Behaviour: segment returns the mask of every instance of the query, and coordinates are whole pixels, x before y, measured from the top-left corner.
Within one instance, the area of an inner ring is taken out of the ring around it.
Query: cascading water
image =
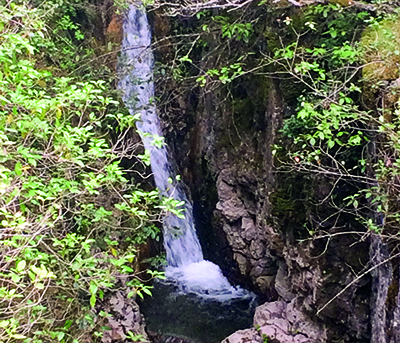
[[[242,289],[231,286],[217,265],[203,259],[201,247],[195,231],[191,205],[184,193],[180,189],[168,158],[166,146],[159,144],[162,135],[155,105],[153,101],[154,97],[153,67],[154,59],[151,47],[151,33],[146,13],[140,6],[131,5],[124,19],[123,26],[124,35],[119,66],[120,81],[118,87],[124,92],[123,99],[132,115],[140,114],[141,120],[136,123],[145,147],[150,153],[151,165],[156,185],[163,196],[184,202],[184,218],[179,218],[170,212],[163,220],[164,242],[167,258],[166,276],[168,282],[155,288],[153,298],[143,304],[149,307],[148,316],[159,319],[148,320],[148,325],[157,331],[189,337],[204,342],[215,341],[236,330],[250,325],[253,311],[254,295]],[[198,318],[193,318],[193,312],[198,314]],[[190,333],[182,327],[190,328]],[[197,328],[198,332],[193,332],[193,328]],[[192,314],[185,316],[184,312]]]
[[[151,47],[151,33],[147,18],[146,11],[131,5],[123,24],[124,36],[122,46],[119,88],[124,91],[123,99],[132,115],[141,114],[141,121],[137,121],[137,127],[143,140],[145,148],[150,152],[151,165],[156,185],[163,196],[170,197],[185,203],[184,218],[180,218],[170,212],[163,220],[164,241],[167,257],[168,266],[166,272],[167,276],[178,281],[185,290],[203,293],[209,297],[213,296],[223,298],[241,297],[245,295],[244,291],[232,287],[223,275],[219,267],[211,262],[204,260],[200,244],[196,235],[192,214],[192,206],[176,183],[173,171],[169,162],[166,146],[155,143],[162,135],[155,105],[153,101],[154,95],[153,69],[154,59]]]
[[[194,230],[191,207],[184,194],[170,183],[172,174],[165,146],[156,145],[154,140],[162,136],[159,120],[153,100],[154,96],[153,68],[154,58],[150,47],[151,41],[151,33],[145,11],[136,8],[132,5],[123,26],[123,30],[125,34],[122,44],[123,51],[121,55],[124,67],[122,71],[123,76],[118,87],[124,91],[123,99],[132,114],[140,113],[141,121],[137,122],[137,127],[141,135],[145,148],[150,151],[151,165],[156,185],[161,192],[163,196],[171,197],[185,202],[186,206],[184,220],[174,215],[170,214],[164,218],[164,237],[168,263],[169,266],[178,267],[203,260],[202,251]]]

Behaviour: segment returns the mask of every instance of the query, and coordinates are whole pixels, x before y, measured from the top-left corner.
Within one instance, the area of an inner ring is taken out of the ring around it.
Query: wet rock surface
[[[222,341],[222,343],[262,343],[263,341],[260,332],[253,328],[251,329],[241,330],[234,333]]]
[[[326,329],[312,322],[298,307],[297,301],[293,301],[289,303],[282,301],[275,301],[277,302],[267,303],[257,308],[254,319],[254,326],[259,329],[260,332],[270,338],[282,343],[287,342],[326,342],[327,340]]]

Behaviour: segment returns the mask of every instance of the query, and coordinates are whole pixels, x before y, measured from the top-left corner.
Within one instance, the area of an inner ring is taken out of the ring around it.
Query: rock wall
[[[236,265],[235,272],[239,274],[238,279],[250,280],[250,286],[268,301],[280,299],[288,303],[305,318],[308,318],[307,325],[321,325],[322,329],[316,331],[325,333],[310,340],[294,340],[300,342],[329,342],[333,341],[348,342],[364,341],[368,334],[368,279],[361,280],[317,317],[314,313],[346,286],[355,277],[354,273],[362,268],[360,261],[367,263],[368,256],[367,245],[359,241],[356,253],[349,248],[358,241],[359,237],[340,237],[329,240],[322,240],[315,242],[311,240],[299,241],[295,231],[300,230],[289,208],[285,214],[286,220],[274,220],[274,205],[270,201],[279,184],[292,181],[273,174],[272,145],[275,141],[283,114],[283,105],[278,86],[270,82],[265,108],[265,115],[261,124],[262,130],[238,133],[242,138],[240,144],[220,144],[221,138],[231,133],[220,129],[229,127],[229,123],[223,122],[226,117],[222,115],[216,120],[200,120],[202,127],[209,127],[208,131],[214,133],[214,142],[210,141],[211,134],[206,134],[207,142],[198,149],[197,161],[206,160],[214,178],[218,199],[213,211],[213,228],[224,234]],[[282,311],[278,317],[288,326],[296,325],[287,316],[286,312]],[[276,330],[273,326],[266,325],[265,333],[270,337],[271,330]],[[193,193],[195,201],[205,195],[197,195],[196,186]],[[205,107],[204,112],[211,113],[215,112]],[[277,342],[290,342],[277,337]],[[201,182],[201,177],[197,176],[195,180]],[[295,184],[291,187],[302,187]]]
[[[369,307],[370,285],[368,276],[361,279],[317,315],[317,311],[345,287],[368,262],[368,244],[356,234],[336,235],[333,230],[324,238],[313,240],[299,223],[308,220],[312,221],[317,215],[300,200],[308,192],[313,194],[315,201],[321,201],[331,190],[329,182],[323,179],[310,179],[276,174],[274,167],[273,144],[279,140],[279,129],[287,107],[278,83],[268,78],[246,80],[242,98],[254,103],[248,108],[256,108],[254,113],[244,113],[245,119],[227,102],[223,91],[202,94],[182,93],[171,112],[161,114],[165,123],[166,140],[177,163],[177,168],[188,186],[194,205],[197,228],[206,258],[218,264],[231,281],[250,288],[258,294],[261,300],[275,302],[285,309],[272,317],[281,318],[282,325],[277,328],[267,320],[263,325],[262,333],[271,336],[272,331],[281,330],[283,336],[276,336],[276,342],[292,342],[281,337],[291,334],[290,327],[297,327],[289,311],[295,311],[305,324],[318,328],[319,339],[300,335],[293,342],[366,342],[369,337]],[[257,330],[245,331],[246,336],[253,337]],[[293,190],[288,195],[288,187]],[[292,310],[286,311],[287,305]]]

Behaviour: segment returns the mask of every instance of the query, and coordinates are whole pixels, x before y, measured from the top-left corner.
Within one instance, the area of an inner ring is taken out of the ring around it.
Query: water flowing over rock
[[[191,204],[181,189],[169,160],[167,148],[162,142],[162,134],[156,108],[153,101],[154,97],[153,67],[154,59],[151,47],[151,33],[145,10],[139,6],[131,5],[123,23],[124,35],[119,69],[120,75],[119,87],[124,93],[123,99],[131,114],[138,117],[137,127],[143,140],[144,146],[150,153],[151,165],[155,182],[162,196],[172,198],[184,204],[184,217],[180,218],[172,213],[168,213],[163,222],[164,241],[167,257],[166,282],[155,285],[154,297],[143,304],[145,314],[147,313],[149,328],[167,334],[176,334],[208,343],[210,339],[221,339],[228,333],[247,326],[254,310],[252,294],[240,288],[231,286],[217,265],[203,259],[201,247],[195,231]],[[203,329],[199,332],[191,329],[200,325]],[[223,330],[219,329],[220,325],[227,327]],[[220,321],[214,320],[217,313]],[[197,318],[195,312],[201,313]]]
[[[122,43],[122,50],[119,70],[120,74],[119,88],[124,91],[123,99],[132,115],[140,115],[141,120],[136,123],[145,147],[150,153],[151,165],[156,185],[163,196],[170,197],[185,203],[184,220],[170,213],[164,219],[164,238],[167,255],[168,265],[175,267],[197,262],[203,260],[201,248],[194,228],[191,205],[184,194],[177,187],[174,176],[168,157],[167,150],[161,139],[162,135],[159,120],[154,102],[154,94],[153,69],[154,59],[151,47],[151,33],[145,10],[131,5],[127,15],[124,19],[123,26],[124,37]]]
[[[134,116],[140,114],[140,119],[136,124],[143,141],[145,148],[150,153],[151,165],[156,185],[163,196],[172,198],[184,203],[184,219],[169,212],[163,220],[164,236],[164,245],[166,250],[168,266],[166,272],[167,277],[178,281],[178,285],[182,291],[193,291],[208,297],[214,297],[222,300],[235,297],[243,297],[247,293],[230,285],[223,275],[219,267],[212,263],[204,260],[200,244],[195,231],[192,212],[192,207],[185,194],[181,191],[169,159],[167,149],[162,140],[162,134],[156,108],[154,104],[154,93],[153,70],[154,59],[151,47],[151,32],[145,10],[139,6],[131,5],[123,23],[124,39],[123,37],[119,72],[120,76],[119,88],[124,92],[123,99],[130,112]]]

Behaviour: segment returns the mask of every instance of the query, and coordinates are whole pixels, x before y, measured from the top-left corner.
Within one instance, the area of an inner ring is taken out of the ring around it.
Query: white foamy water
[[[184,211],[185,218],[180,218],[169,212],[163,220],[164,242],[168,266],[166,270],[167,277],[177,282],[180,289],[187,292],[194,292],[206,297],[218,298],[222,300],[245,296],[245,291],[231,286],[217,265],[203,259],[203,255],[200,244],[195,231],[191,204],[184,193],[180,190],[176,181],[171,184],[169,180],[176,180],[175,175],[172,170],[165,145],[161,147],[154,144],[154,137],[158,138],[162,136],[159,120],[154,102],[154,91],[153,72],[154,58],[151,48],[151,33],[146,14],[143,9],[130,5],[129,10],[124,19],[123,26],[124,35],[119,66],[120,81],[117,87],[123,91],[123,100],[132,115],[140,113],[141,121],[137,122],[137,127],[140,132],[145,148],[150,152],[152,170],[156,185],[163,196],[172,197],[177,200],[185,202]]]
[[[239,287],[233,287],[223,275],[220,268],[212,262],[205,260],[180,267],[172,267],[170,266],[166,268],[166,276],[171,279],[179,281],[177,285],[182,292],[192,292],[201,295],[202,297],[216,299],[221,301],[236,298],[242,298],[248,296],[250,294]]]

